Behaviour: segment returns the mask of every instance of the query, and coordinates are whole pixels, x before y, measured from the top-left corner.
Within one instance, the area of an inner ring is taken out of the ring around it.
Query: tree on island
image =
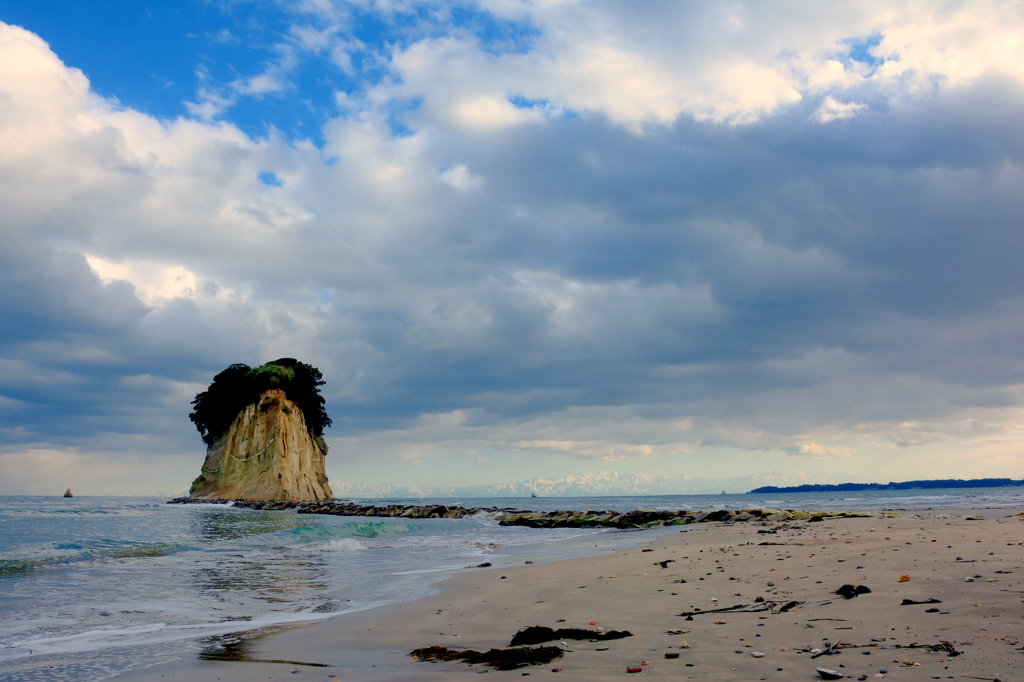
[[[326,383],[317,368],[292,358],[281,358],[255,368],[242,364],[233,364],[215,376],[208,389],[197,394],[192,402],[193,412],[189,415],[207,446],[211,446],[226,432],[240,412],[249,406],[258,404],[261,396],[266,390],[281,389],[302,411],[306,427],[324,452],[328,451],[322,437],[324,428],[331,426],[332,422],[325,409],[325,400],[320,394],[320,387]]]

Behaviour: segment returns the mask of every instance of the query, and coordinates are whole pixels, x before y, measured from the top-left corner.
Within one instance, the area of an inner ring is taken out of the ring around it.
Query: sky
[[[226,365],[293,357],[321,368],[330,416],[328,475],[348,486],[459,487],[607,472],[691,481],[693,493],[735,479],[745,485],[1024,476],[1024,126],[1024,1],[742,2],[531,0],[426,1],[404,0],[56,0],[42,4],[0,0],[0,494],[177,494],[198,474],[205,448],[188,417],[191,399]]]

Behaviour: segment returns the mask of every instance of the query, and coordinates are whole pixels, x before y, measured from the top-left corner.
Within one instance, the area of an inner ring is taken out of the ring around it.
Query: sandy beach
[[[438,585],[437,596],[284,630],[251,633],[243,646],[234,648],[235,661],[186,659],[122,674],[118,679],[148,682],[152,680],[245,681],[258,680],[325,681],[446,679],[485,673],[505,680],[530,675],[566,680],[605,680],[631,675],[659,679],[730,680],[815,680],[817,667],[838,671],[848,678],[914,680],[951,679],[1024,680],[1024,520],[1019,509],[903,512],[893,517],[845,518],[693,524],[644,546],[622,550],[610,555],[500,569],[471,569]],[[608,641],[554,640],[565,653],[548,664],[506,671],[460,662],[426,662],[409,657],[411,650],[432,646],[483,651],[508,647],[517,630],[529,626],[629,631],[633,636]],[[846,584],[870,589],[849,599],[835,593]],[[934,603],[902,606],[904,600]],[[742,606],[734,611],[708,612]]]

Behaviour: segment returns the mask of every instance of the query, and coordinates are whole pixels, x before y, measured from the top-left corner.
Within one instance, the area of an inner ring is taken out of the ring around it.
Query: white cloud
[[[789,446],[783,449],[789,454],[796,456],[815,459],[849,458],[855,450],[844,447],[829,447],[813,442],[808,442],[793,446]]]
[[[469,190],[479,186],[482,180],[469,172],[465,165],[460,164],[445,170],[440,173],[441,180],[458,190]]]
[[[826,96],[823,100],[821,105],[811,114],[810,119],[820,123],[826,123],[830,121],[853,118],[860,111],[866,108],[866,105],[854,102],[844,103],[838,101],[830,96]]]
[[[486,130],[496,129],[542,119],[542,115],[534,109],[526,109],[514,106],[507,100],[500,97],[481,96],[456,104],[454,113],[457,119],[462,123],[470,128]]]
[[[180,265],[170,265],[144,260],[116,262],[93,256],[85,256],[88,263],[101,279],[107,282],[120,280],[130,282],[141,300],[149,306],[160,305],[173,298],[184,298],[195,299],[201,296],[219,298],[223,300],[238,300],[238,294],[232,290],[218,285],[214,282],[201,280],[195,273]]]
[[[260,95],[269,93],[282,91],[285,87],[284,83],[276,74],[268,73],[264,73],[249,78],[236,81],[232,84],[232,88],[241,95]]]

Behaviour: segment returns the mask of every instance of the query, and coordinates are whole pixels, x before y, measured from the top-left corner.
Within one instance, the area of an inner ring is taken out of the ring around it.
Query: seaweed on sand
[[[480,652],[473,650],[454,650],[439,646],[418,648],[408,655],[420,660],[434,660],[449,661],[462,660],[471,664],[483,664],[501,670],[510,670],[531,665],[544,665],[563,655],[563,650],[554,646],[533,648],[491,649],[485,652]]]
[[[633,636],[630,631],[604,631],[575,628],[567,628],[555,630],[544,626],[530,626],[521,629],[512,639],[510,646],[532,645],[550,641],[567,639],[582,640],[612,640]]]

